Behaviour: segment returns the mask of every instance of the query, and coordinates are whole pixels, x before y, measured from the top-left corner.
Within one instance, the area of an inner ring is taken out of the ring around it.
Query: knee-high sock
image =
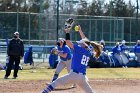
[[[56,80],[58,77],[60,75],[55,73],[53,77],[52,82]]]
[[[47,89],[44,89],[42,93],[48,93],[52,91],[53,90],[55,89],[50,85],[45,88]]]

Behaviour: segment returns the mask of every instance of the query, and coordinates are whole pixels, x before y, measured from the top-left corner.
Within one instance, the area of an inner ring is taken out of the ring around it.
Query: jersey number
[[[88,57],[84,55],[83,56],[81,62],[81,64],[87,66],[88,65],[89,57]]]

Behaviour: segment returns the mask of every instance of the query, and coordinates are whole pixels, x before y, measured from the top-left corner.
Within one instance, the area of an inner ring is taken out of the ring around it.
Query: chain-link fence
[[[0,15],[0,39],[5,39],[6,37],[11,38],[12,38],[12,36],[15,31],[19,31],[20,32],[20,36],[24,41],[25,39],[26,45],[27,43],[36,44],[42,44],[41,42],[45,43],[43,42],[47,40],[48,40],[48,42],[52,40],[57,40],[57,33],[56,29],[57,23],[56,15],[52,15],[33,13],[26,13],[18,12],[20,13],[12,12],[14,13],[10,12],[6,13],[5,12],[1,12]],[[75,22],[75,26],[76,24],[80,24],[81,25],[84,32],[88,38],[92,40],[99,41],[102,39],[103,39],[108,42],[117,41],[124,39],[128,42],[135,42],[139,37],[140,32],[136,32],[136,19],[134,18],[114,17],[101,17],[89,16],[69,15],[61,15],[60,13],[59,18],[59,22],[58,27],[59,25],[59,30],[58,37],[62,37],[64,33],[63,34],[64,23],[66,19],[70,17],[74,18]],[[72,35],[72,40],[74,41],[78,39],[80,39],[80,38],[73,30]],[[40,43],[40,41],[35,42],[34,40],[42,40]],[[135,36],[136,34],[137,36],[137,37]]]
[[[140,38],[140,31],[135,30],[140,26],[137,26],[137,19],[139,22],[139,19],[132,18],[116,17],[106,17],[92,16],[84,15],[86,16],[74,15],[68,15],[60,14],[59,17],[59,24],[57,24],[57,15],[49,15],[45,13],[40,14],[38,13],[31,13],[25,12],[27,13],[21,12],[1,12],[0,15],[0,41],[6,42],[5,41],[6,37],[7,38],[11,39],[13,37],[13,33],[17,30],[20,34],[21,39],[23,39],[26,49],[24,50],[27,50],[29,45],[33,45],[35,46],[34,51],[38,51],[37,56],[43,59],[43,61],[46,61],[47,57],[46,56],[49,52],[49,51],[52,46],[50,45],[55,45],[56,39],[57,41],[57,36],[60,37],[65,37],[64,34],[64,24],[66,19],[70,17],[72,17],[75,21],[74,25],[80,24],[85,35],[91,40],[95,41],[99,41],[102,39],[106,40],[105,41],[107,46],[113,46],[115,42],[123,40],[123,39],[126,40],[127,44],[131,45],[135,45],[136,40]],[[74,31],[74,26],[72,29],[71,36],[71,40],[73,41],[80,40],[80,37],[78,33]],[[58,35],[57,32],[57,25],[58,27]],[[33,55],[36,57],[36,54]]]

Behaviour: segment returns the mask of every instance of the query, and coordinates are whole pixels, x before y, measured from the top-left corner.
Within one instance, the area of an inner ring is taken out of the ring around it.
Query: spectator
[[[140,40],[137,40],[137,43],[134,47],[134,52],[136,56],[136,59],[138,63],[138,66],[140,66]]]
[[[33,52],[32,51],[32,46],[30,46],[28,51],[25,53],[24,58],[24,62],[25,64],[29,63],[31,63],[29,64],[34,66],[33,57],[32,56]]]
[[[15,32],[14,35],[14,36],[10,42],[9,43],[7,49],[7,54],[9,57],[9,61],[8,66],[6,70],[6,75],[5,73],[4,79],[8,79],[9,74],[10,75],[13,64],[15,61],[15,66],[13,75],[13,79],[16,79],[18,76],[17,75],[19,67],[21,57],[22,58],[24,54],[24,47],[23,42],[19,37],[19,32]]]

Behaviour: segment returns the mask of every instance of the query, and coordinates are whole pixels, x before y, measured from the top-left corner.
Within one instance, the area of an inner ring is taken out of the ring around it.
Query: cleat
[[[76,84],[74,84],[70,87],[72,88],[76,88]]]
[[[5,79],[9,79],[6,75],[4,78]]]
[[[18,76],[13,76],[12,80],[13,79],[17,79]]]

